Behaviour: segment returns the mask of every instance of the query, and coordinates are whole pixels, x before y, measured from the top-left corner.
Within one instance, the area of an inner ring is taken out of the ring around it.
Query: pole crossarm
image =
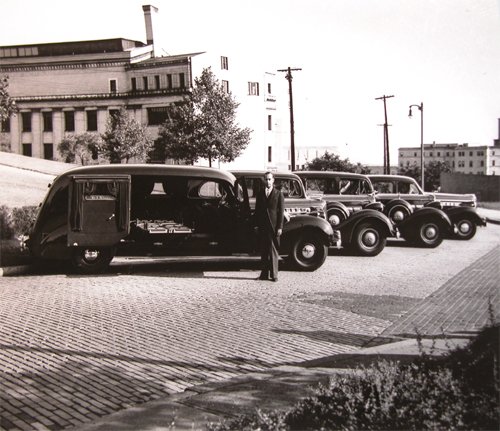
[[[289,95],[290,117],[290,142],[291,170],[294,171],[295,169],[295,153],[294,130],[294,125],[293,102],[293,97],[292,82],[293,78],[292,71],[299,71],[303,69],[299,68],[293,68],[289,67],[285,69],[278,69],[277,72],[286,72],[285,78],[288,80],[289,86]]]

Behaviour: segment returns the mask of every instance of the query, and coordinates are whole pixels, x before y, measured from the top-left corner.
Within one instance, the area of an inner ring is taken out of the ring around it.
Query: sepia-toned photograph
[[[500,1],[496,0],[283,0],[0,0],[0,431],[218,431],[499,430],[500,421]]]

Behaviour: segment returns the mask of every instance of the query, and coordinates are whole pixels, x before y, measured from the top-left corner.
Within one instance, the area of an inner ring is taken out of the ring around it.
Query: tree
[[[451,172],[452,170],[448,162],[440,161],[432,161],[425,165],[424,176],[424,190],[429,191],[437,190],[440,186],[440,177],[441,173]],[[420,185],[421,177],[421,167],[415,163],[414,164],[403,167],[399,169],[398,174],[408,176],[414,178]]]
[[[110,115],[107,122],[105,133],[101,135],[103,142],[101,149],[104,156],[112,163],[120,163],[123,159],[127,163],[131,158],[135,158],[139,161],[145,161],[148,154],[153,148],[153,141],[147,132],[146,127],[142,125],[133,118],[129,116],[126,110],[123,108],[115,114]]]
[[[67,134],[58,145],[58,150],[66,163],[77,163],[83,165],[87,165],[92,163],[92,160],[97,160],[100,149],[102,145],[102,142],[99,136],[95,134],[86,132],[87,133],[75,134]]]
[[[9,83],[8,80],[8,76],[2,76],[0,79],[0,124],[9,119],[10,115],[16,112],[17,108],[14,100],[10,96],[8,90]]]
[[[235,121],[236,110],[239,105],[216,78],[210,68],[205,68],[200,77],[195,78],[193,91],[180,103],[171,105],[168,118],[160,129],[159,134],[158,146],[162,148],[166,157],[193,163],[201,158],[208,159],[210,167],[213,160],[217,159],[222,162],[230,162],[239,156],[249,143],[251,130],[247,128],[240,128]]]
[[[355,164],[351,163],[348,158],[342,160],[338,155],[326,151],[324,155],[320,157],[314,159],[310,162],[306,163],[305,170],[332,171],[349,172],[365,174],[370,174],[370,169],[366,166],[359,163]]]

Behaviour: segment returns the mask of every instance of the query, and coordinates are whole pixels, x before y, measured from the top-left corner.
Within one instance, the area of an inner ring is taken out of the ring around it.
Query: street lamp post
[[[414,104],[410,105],[409,108],[409,117],[412,118],[412,107],[415,107],[419,109],[421,117],[420,137],[421,143],[421,176],[421,186],[424,191],[424,153],[423,132],[423,114],[424,106],[422,101],[420,105]]]

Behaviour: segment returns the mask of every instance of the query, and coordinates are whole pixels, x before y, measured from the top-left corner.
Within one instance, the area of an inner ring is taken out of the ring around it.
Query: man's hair
[[[264,175],[264,177],[268,177],[266,176],[271,175],[274,179],[274,175],[272,171],[266,171]]]

